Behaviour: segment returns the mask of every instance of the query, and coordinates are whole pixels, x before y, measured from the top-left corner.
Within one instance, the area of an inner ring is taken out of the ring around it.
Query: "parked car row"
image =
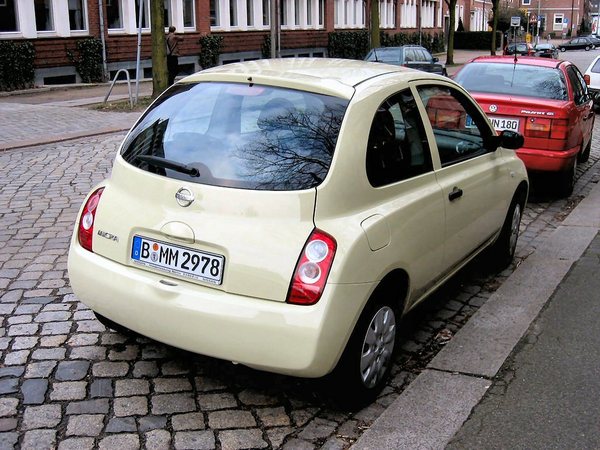
[[[506,46],[503,52],[504,55],[533,56],[552,58],[558,58],[558,48],[551,43],[541,43],[534,45],[524,42],[519,43],[512,43]]]

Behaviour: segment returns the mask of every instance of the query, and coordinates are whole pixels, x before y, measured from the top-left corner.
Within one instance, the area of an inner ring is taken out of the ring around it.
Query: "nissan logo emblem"
[[[176,192],[175,196],[176,200],[179,205],[183,207],[187,207],[191,205],[192,204],[194,200],[194,196],[192,192],[188,189],[186,188],[181,188]]]
[[[497,105],[493,104],[489,106],[489,111],[493,113],[495,113],[498,109]]]

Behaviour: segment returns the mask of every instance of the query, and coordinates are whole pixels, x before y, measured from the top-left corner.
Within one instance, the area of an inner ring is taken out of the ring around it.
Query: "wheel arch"
[[[370,297],[368,303],[372,301],[390,301],[392,305],[399,315],[399,317],[404,314],[407,303],[410,284],[410,278],[408,274],[404,269],[396,268],[385,275],[377,285]]]

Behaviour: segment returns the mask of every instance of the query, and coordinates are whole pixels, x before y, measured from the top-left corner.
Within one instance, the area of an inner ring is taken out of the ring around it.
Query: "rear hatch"
[[[96,214],[93,252],[119,263],[163,275],[165,279],[176,279],[236,294],[285,302],[293,272],[303,246],[314,226],[313,218],[317,186],[327,175],[347,101],[334,97],[287,89],[244,84],[206,82],[175,86],[154,104],[127,137],[115,162],[111,179],[104,191]]]

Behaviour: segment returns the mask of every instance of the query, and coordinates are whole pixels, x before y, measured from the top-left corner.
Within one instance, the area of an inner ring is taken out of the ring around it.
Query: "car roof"
[[[517,64],[529,65],[552,68],[556,68],[563,63],[567,63],[567,61],[557,60],[549,58],[541,58],[530,56],[532,57],[524,56],[515,58],[512,54],[509,56],[481,56],[473,59],[468,63],[495,63],[514,64],[516,59]]]
[[[184,78],[181,82],[217,81],[268,84],[317,92],[349,98],[354,94],[356,86],[370,79],[389,74],[399,74],[407,81],[418,78],[431,78],[431,74],[399,66],[382,63],[357,60],[329,58],[281,58],[279,59],[264,59],[223,65],[204,70]]]

